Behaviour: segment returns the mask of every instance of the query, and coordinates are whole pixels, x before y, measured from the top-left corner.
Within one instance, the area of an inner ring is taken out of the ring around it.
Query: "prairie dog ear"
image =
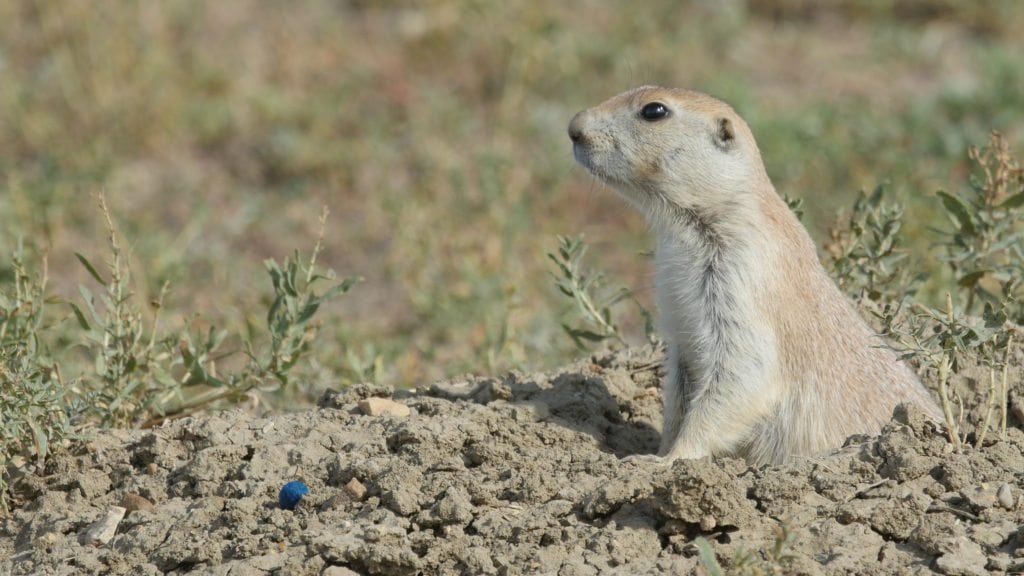
[[[721,151],[728,151],[735,145],[735,130],[731,121],[728,118],[722,117],[717,120],[716,130],[714,136],[714,143]]]

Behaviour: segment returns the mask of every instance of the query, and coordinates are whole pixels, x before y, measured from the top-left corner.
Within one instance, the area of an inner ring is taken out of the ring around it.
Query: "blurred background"
[[[654,83],[706,91],[730,102],[752,127],[777,190],[804,201],[804,221],[822,246],[836,210],[882,183],[907,206],[909,246],[923,254],[934,241],[935,191],[963,188],[969,175],[967,147],[984,144],[989,130],[1001,130],[1019,152],[1024,136],[1024,2],[1007,1],[783,0],[652,2],[345,1],[165,0],[158,2],[5,0],[0,8],[0,277],[10,276],[8,256],[21,237],[37,262],[47,253],[51,292],[71,301],[89,277],[73,256],[76,250],[100,262],[108,255],[104,223],[91,193],[105,190],[122,243],[129,249],[135,291],[148,300],[170,281],[163,318],[173,325],[196,313],[206,322],[239,330],[262,321],[271,289],[261,261],[313,249],[321,206],[330,207],[321,263],[366,280],[324,311],[322,332],[307,369],[310,390],[371,378],[391,385],[421,385],[447,375],[550,367],[582,354],[560,327],[572,304],[556,290],[546,254],[557,249],[556,235],[584,233],[591,246],[586,262],[651,305],[652,279],[644,221],[573,164],[565,126],[574,113],[635,85]],[[633,309],[623,309],[627,340],[643,342],[643,321]]]

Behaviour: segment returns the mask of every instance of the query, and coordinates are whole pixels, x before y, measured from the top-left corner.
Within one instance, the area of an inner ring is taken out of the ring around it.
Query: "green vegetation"
[[[966,440],[961,432],[964,428],[964,402],[959,398],[953,399],[949,384],[951,374],[959,371],[964,359],[970,356],[988,367],[987,409],[981,422],[974,423],[977,427],[975,446],[981,447],[987,435],[996,404],[1000,406],[999,427],[1001,438],[1005,438],[1006,429],[1009,357],[1014,334],[1019,331],[1018,325],[1009,323],[1004,310],[996,310],[988,303],[981,318],[966,316],[955,307],[951,296],[947,295],[947,305],[942,311],[916,303],[910,312],[902,314],[899,308],[889,307],[883,317],[885,324],[884,334],[892,340],[903,358],[916,358],[926,365],[937,370],[939,394],[950,442],[959,450]],[[997,373],[1001,375],[997,389]],[[954,412],[954,402],[959,410]]]
[[[904,359],[916,359],[937,372],[939,393],[950,440],[958,450],[965,441],[964,402],[950,396],[949,377],[959,371],[966,357],[988,367],[987,409],[977,427],[975,446],[983,446],[995,409],[999,405],[999,430],[1005,438],[1009,358],[1013,338],[1022,322],[1021,286],[1024,281],[1024,174],[1002,135],[993,132],[986,148],[971,148],[968,153],[975,169],[968,186],[961,192],[938,191],[934,199],[946,213],[948,226],[934,230],[936,238],[933,248],[940,253],[937,259],[948,264],[949,284],[957,291],[947,292],[941,309],[931,306],[927,300],[914,299],[925,276],[915,270],[926,268],[919,259],[908,258],[900,232],[904,215],[902,205],[884,203],[882,189],[858,198],[848,219],[832,230],[829,248],[832,272],[839,285],[873,312],[882,323],[883,331]]]
[[[866,299],[872,302],[891,302],[914,296],[927,276],[918,264],[910,264],[909,254],[900,244],[905,211],[900,204],[885,202],[885,188],[879,186],[870,195],[862,194],[856,199],[848,216],[841,211],[837,222],[829,231],[829,240],[826,251],[831,262],[831,273],[840,288],[849,293],[854,299],[862,301]]]
[[[948,216],[949,230],[938,230],[941,240],[936,246],[942,251],[941,260],[947,263],[952,274],[956,293],[946,292],[944,305],[940,310],[918,301],[906,307],[912,295],[912,289],[891,296],[878,316],[883,320],[884,331],[906,358],[916,358],[937,371],[940,397],[951,442],[959,449],[964,442],[964,402],[952,398],[948,386],[950,375],[959,371],[964,357],[972,357],[988,368],[987,408],[981,421],[976,423],[975,446],[983,446],[997,403],[999,407],[999,427],[1001,438],[1006,435],[1008,375],[1011,345],[1024,319],[1024,288],[1024,173],[1002,136],[993,132],[985,148],[970,148],[969,155],[977,170],[964,191],[953,193],[939,191],[937,197]],[[959,406],[956,414],[953,409],[954,401]]]
[[[130,270],[126,267],[104,196],[99,195],[100,209],[108,224],[110,258],[108,279],[84,256],[78,253],[77,257],[96,282],[105,288],[99,304],[90,289],[80,284],[81,300],[87,312],[73,302],[69,304],[83,332],[83,345],[96,363],[92,374],[86,373],[72,390],[86,401],[85,416],[105,426],[123,426],[149,422],[151,418],[177,414],[224,399],[239,400],[254,388],[272,390],[289,385],[289,372],[307,352],[319,329],[312,320],[321,305],[348,291],[360,278],[348,278],[318,294],[316,285],[334,280],[334,271],[319,271],[315,265],[322,244],[319,238],[307,263],[297,252],[280,266],[273,258],[265,261],[274,294],[266,315],[266,342],[258,349],[253,328],[241,338],[245,364],[228,374],[218,375],[218,363],[239,352],[222,350],[228,332],[211,326],[196,334],[192,329],[199,319],[192,318],[181,331],[160,331],[159,316],[168,287],[164,285],[158,298],[150,303],[155,312],[151,327],[146,327],[135,295],[130,291]],[[321,222],[328,215],[324,209]]]
[[[587,343],[611,341],[624,345],[620,327],[613,317],[612,308],[619,303],[633,298],[628,288],[608,286],[604,274],[583,268],[581,261],[588,247],[582,236],[570,237],[558,236],[559,247],[557,252],[548,254],[549,259],[555,263],[557,270],[552,275],[559,290],[575,302],[576,315],[582,322],[582,326],[574,326],[563,322],[561,326],[579,348],[586,348]],[[644,318],[648,338],[653,336],[652,316],[642,305],[638,305],[639,311]]]
[[[70,413],[74,411],[73,399],[67,397],[59,365],[52,359],[41,334],[45,329],[44,313],[47,303],[45,292],[47,282],[45,260],[40,274],[32,275],[25,269],[23,248],[20,241],[12,259],[13,290],[0,290],[0,517],[8,512],[7,491],[11,474],[31,463],[27,458],[32,458],[39,467],[43,465],[52,447],[76,436]]]
[[[843,287],[885,307],[910,294],[934,312],[954,284],[957,314],[1001,313],[1020,321],[1019,244],[1006,243],[1020,195],[983,182],[1012,180],[998,159],[1022,144],[1024,69],[1019,64],[1024,7],[1018,2],[836,2],[827,6],[784,0],[633,5],[435,0],[409,5],[310,0],[299,10],[284,4],[221,1],[62,3],[16,0],[0,3],[0,324],[3,436],[0,440],[0,482],[11,480],[9,463],[37,462],[86,425],[144,425],[166,416],[251,398],[265,408],[313,401],[325,387],[366,380],[407,387],[459,372],[556,365],[576,355],[590,335],[627,343],[643,341],[647,319],[614,303],[624,292],[578,291],[593,274],[578,266],[583,246],[561,245],[555,271],[578,305],[585,293],[598,314],[572,320],[545,258],[558,234],[583,232],[601,247],[589,253],[590,264],[628,288],[641,309],[653,307],[644,223],[572,164],[564,128],[574,112],[633,85],[649,82],[695,87],[729,100],[753,126],[773,180],[818,238],[824,238],[836,208],[882,183],[905,208],[896,211],[880,194],[862,199],[841,229],[867,231],[833,238]],[[967,151],[995,128],[1008,135],[1003,147],[974,158],[990,167],[971,188]],[[353,287],[354,279],[334,283],[317,265],[359,275],[366,280],[328,307],[321,304]],[[313,258],[285,257],[299,247],[316,245]],[[90,197],[102,191],[108,207],[98,211]],[[990,353],[998,376],[1001,335]],[[936,253],[934,227],[948,231]],[[322,204],[332,208],[332,218],[317,218]],[[936,200],[936,190],[962,190]],[[272,288],[256,279],[269,271]],[[915,309],[907,304],[895,325]],[[580,337],[566,339],[564,324]]]
[[[1024,229],[1021,222],[1024,211],[1024,172],[1011,153],[1008,144],[1001,134],[994,132],[985,148],[970,148],[969,155],[978,168],[966,190],[958,194],[939,192],[943,205],[955,226],[945,234],[943,261],[947,262],[962,293],[962,304],[966,313],[976,312],[978,306],[1008,306],[1011,318],[1019,324],[1024,324]]]
[[[782,521],[775,528],[774,542],[772,547],[759,553],[754,551],[746,550],[739,550],[731,560],[728,571],[724,569],[718,561],[711,545],[705,538],[699,537],[694,540],[702,566],[709,576],[721,576],[728,574],[739,576],[779,576],[791,573],[790,566],[794,558],[790,551],[793,541],[793,535],[788,521]]]
[[[211,326],[198,333],[191,328],[200,320],[194,317],[179,330],[162,329],[158,318],[168,286],[150,304],[155,312],[149,327],[144,319],[136,296],[131,290],[131,278],[104,196],[98,194],[99,210],[108,224],[108,275],[103,274],[85,255],[76,256],[103,292],[98,298],[86,285],[79,286],[81,304],[66,302],[79,330],[58,324],[46,326],[46,303],[62,304],[46,297],[46,274],[33,276],[25,270],[21,247],[13,254],[14,293],[0,292],[0,417],[0,512],[7,511],[7,490],[13,475],[27,462],[42,466],[52,446],[77,435],[81,425],[118,426],[147,426],[222,401],[237,402],[253,390],[288,392],[291,371],[310,350],[320,328],[313,320],[321,306],[349,290],[360,278],[349,278],[318,293],[316,287],[335,278],[333,271],[320,271],[315,264],[321,248],[319,239],[308,262],[296,253],[279,264],[271,258],[265,262],[274,293],[266,314],[266,335],[253,330],[241,337],[244,362],[220,372],[217,363],[228,361],[240,350],[222,350],[228,332]],[[90,360],[93,368],[66,382],[61,376],[60,365],[77,365],[73,351]],[[78,338],[80,344],[57,353],[63,340]],[[325,208],[320,222],[328,216]]]

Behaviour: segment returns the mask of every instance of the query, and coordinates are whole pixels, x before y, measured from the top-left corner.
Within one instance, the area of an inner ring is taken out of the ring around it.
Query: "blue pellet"
[[[279,504],[282,509],[290,510],[294,510],[303,497],[309,493],[308,487],[302,481],[291,481],[284,485],[281,490],[279,496]]]

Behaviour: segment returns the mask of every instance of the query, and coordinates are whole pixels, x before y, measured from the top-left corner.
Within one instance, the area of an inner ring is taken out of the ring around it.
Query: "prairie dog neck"
[[[671,348],[678,349],[680,357],[675,361],[685,373],[687,385],[683,391],[688,401],[706,386],[715,386],[722,381],[739,382],[743,388],[756,384],[754,374],[774,366],[774,332],[765,321],[759,307],[766,295],[765,286],[770,285],[775,241],[764,233],[764,223],[749,213],[749,218],[734,218],[726,224],[703,221],[656,223],[652,227],[656,235],[655,273],[660,332]],[[765,403],[773,399],[765,396]]]

